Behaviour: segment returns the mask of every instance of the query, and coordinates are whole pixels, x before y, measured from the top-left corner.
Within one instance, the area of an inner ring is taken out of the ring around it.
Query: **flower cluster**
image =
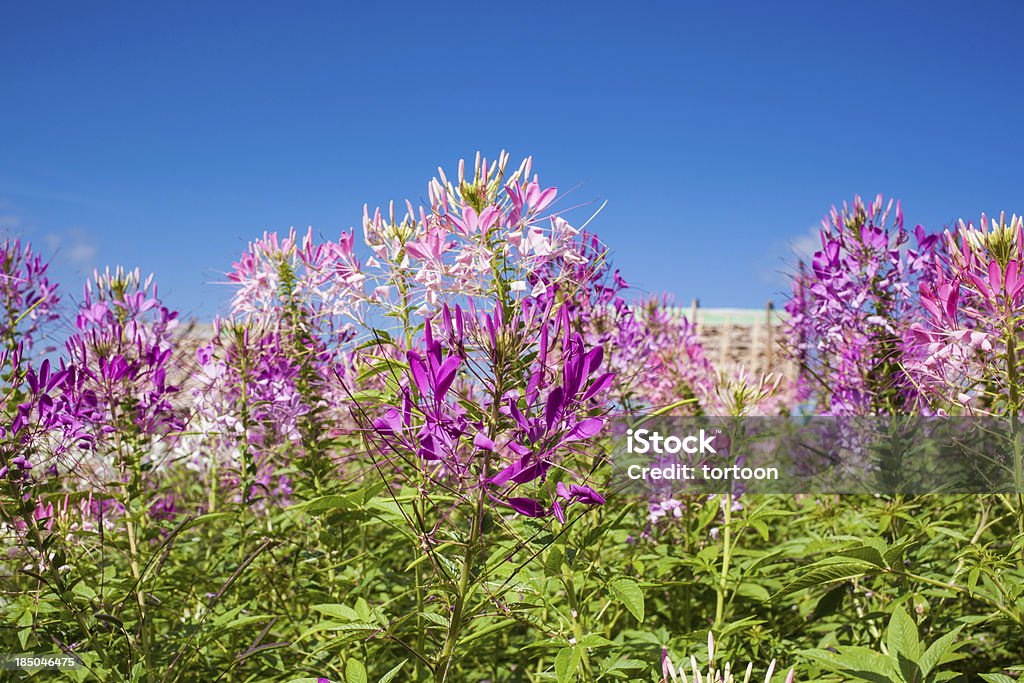
[[[96,438],[109,441],[127,438],[149,443],[179,431],[183,425],[183,417],[174,403],[178,388],[169,375],[174,371],[176,343],[174,332],[178,326],[178,314],[161,303],[151,276],[143,280],[138,270],[128,271],[118,269],[95,274],[84,288],[84,295],[76,317],[76,331],[66,342],[67,357],[78,370],[74,396],[78,413],[91,427]]]
[[[75,446],[87,447],[92,439],[84,429],[72,398],[77,376],[75,368],[61,364],[60,369],[52,369],[49,359],[44,359],[37,370],[23,361],[21,344],[11,351],[0,351],[0,374],[8,380],[0,398],[0,415],[5,420],[0,426],[0,481],[8,478],[23,485],[31,481],[34,467],[41,465],[47,474],[54,474],[56,467],[56,459]]]
[[[278,325],[283,314],[291,317],[304,316],[306,323],[314,319],[323,324],[329,324],[341,319],[360,320],[365,275],[359,260],[354,253],[354,235],[352,231],[344,232],[337,241],[316,242],[311,227],[300,241],[294,228],[283,239],[275,233],[265,233],[263,237],[250,243],[248,249],[233,266],[227,280],[237,287],[232,302],[232,314],[251,320],[260,320]]]
[[[48,265],[29,243],[22,245],[20,240],[5,239],[0,246],[0,308],[0,338],[9,352],[20,343],[26,349],[31,349],[38,333],[46,324],[60,318],[57,309],[60,299],[56,283],[51,283],[46,274]]]
[[[662,668],[663,674],[662,683],[691,683],[734,683],[740,680],[744,683],[749,683],[753,675],[753,662],[749,663],[740,679],[739,669],[733,670],[729,661],[720,666],[716,663],[715,654],[715,643],[712,633],[709,631],[707,646],[707,669],[702,674],[702,668],[698,665],[696,657],[691,655],[690,660],[690,677],[687,676],[685,665],[677,665],[672,662],[667,649],[662,650]],[[769,665],[764,678],[764,683],[770,683],[775,672],[776,661],[772,660]],[[785,683],[793,683],[795,679],[795,669],[791,668],[786,675]]]
[[[1020,217],[989,219],[983,214],[979,228],[961,221],[954,232],[946,231],[943,240],[946,256],[930,281],[921,285],[920,296],[927,313],[913,329],[923,351],[920,359],[911,366],[912,373],[925,394],[935,403],[975,414],[1018,414],[1021,409],[1019,379],[1022,368],[1018,347],[1024,321],[1024,273],[1020,273],[1024,246],[1024,222]]]
[[[642,373],[635,385],[642,403],[658,409],[690,398],[691,402],[681,405],[676,409],[679,414],[704,412],[710,414],[715,414],[714,397],[718,374],[707,356],[692,321],[674,312],[669,299],[649,299],[641,304],[643,349],[638,370]]]
[[[491,500],[527,516],[539,517],[550,514],[565,522],[565,506],[571,503],[600,504],[605,500],[586,483],[586,476],[567,471],[562,464],[574,443],[594,437],[605,424],[593,399],[609,387],[615,375],[601,371],[604,354],[602,347],[587,348],[581,335],[570,332],[566,307],[554,313],[552,305],[527,300],[507,315],[500,304],[493,312],[464,315],[460,307],[442,309],[440,334],[435,334],[433,321],[425,321],[422,353],[416,348],[405,351],[408,369],[398,388],[399,404],[385,409],[372,423],[384,455],[445,478],[445,484],[466,491],[485,488]],[[474,385],[473,377],[489,377],[482,385]],[[559,476],[548,480],[551,468],[559,467]],[[410,454],[420,462],[409,461]]]
[[[868,206],[857,196],[852,204],[833,209],[821,224],[821,249],[815,252],[809,266],[802,263],[793,280],[793,295],[787,304],[789,348],[804,368],[807,379],[816,389],[817,410],[836,415],[886,414],[920,405],[919,393],[904,371],[905,364],[915,356],[917,345],[904,343],[911,324],[918,319],[920,305],[913,296],[918,284],[933,272],[937,239],[919,226],[915,229],[916,248],[907,248],[910,235],[905,228],[900,204],[885,203],[880,195]],[[887,225],[891,215],[894,225]]]

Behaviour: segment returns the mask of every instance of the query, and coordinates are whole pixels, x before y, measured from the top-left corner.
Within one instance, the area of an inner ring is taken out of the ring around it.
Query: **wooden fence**
[[[709,360],[720,370],[728,370],[740,365],[755,373],[770,372],[782,373],[785,377],[795,377],[797,369],[796,364],[779,345],[784,333],[785,312],[776,308],[772,301],[768,301],[763,309],[717,308],[702,308],[695,298],[689,309],[677,308],[673,310],[694,324]]]

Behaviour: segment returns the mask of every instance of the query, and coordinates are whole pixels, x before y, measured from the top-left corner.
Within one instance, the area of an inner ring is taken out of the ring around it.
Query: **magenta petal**
[[[960,287],[959,282],[951,287],[946,304],[946,313],[950,319],[955,319],[956,312],[959,298]]]
[[[1018,272],[1018,262],[1012,259],[1007,265],[1005,277],[1005,285],[1007,293],[1011,294],[1017,286]]]
[[[47,387],[50,373],[50,363],[49,359],[44,359],[40,367],[39,376],[39,385],[45,388]]]
[[[582,399],[585,401],[608,388],[612,383],[614,379],[614,373],[606,373],[590,384]]]
[[[546,365],[548,348],[548,325],[546,324],[541,327],[539,346],[538,359],[539,364],[542,366]]]
[[[520,514],[530,517],[542,517],[545,513],[545,507],[538,502],[532,499],[519,497],[520,498],[512,498],[508,499],[507,504]]]
[[[456,372],[461,363],[461,358],[457,356],[451,356],[438,368],[435,383],[435,398],[439,400],[446,394],[452,383],[455,378]]]
[[[599,369],[603,360],[604,351],[602,346],[597,346],[586,355],[585,362],[585,374],[588,375]]]
[[[532,404],[535,398],[541,382],[542,380],[542,371],[538,369],[532,373],[527,385],[525,396],[527,404]]]
[[[573,346],[577,353],[573,353],[565,360],[563,370],[564,386],[565,394],[570,398],[575,396],[581,385],[584,372],[584,360],[580,354],[582,347],[582,341],[577,339],[573,339]]]
[[[373,420],[373,426],[380,432],[390,434],[401,429],[402,425],[401,420],[401,416],[398,410],[394,408],[389,408],[383,417],[379,417]]]
[[[588,505],[601,505],[605,503],[605,498],[596,492],[595,490],[588,486],[574,484],[570,486],[570,493],[573,498]]]
[[[481,230],[486,232],[497,220],[501,215],[501,210],[496,206],[489,206],[481,213],[479,222]]]
[[[1013,290],[1009,293],[1010,299],[1016,300],[1017,298],[1024,289],[1024,276],[1019,276]]]
[[[519,461],[510,465],[499,472],[488,480],[489,483],[495,486],[502,486],[508,482],[512,477],[520,472],[523,466]]]
[[[566,440],[577,440],[590,438],[598,434],[603,426],[603,420],[596,418],[587,418],[574,425],[567,435]]]
[[[538,182],[534,180],[527,185],[526,190],[526,202],[531,206],[535,206],[540,195],[540,190]]]
[[[534,211],[538,212],[542,211],[553,202],[557,194],[557,188],[552,187],[546,189],[540,193],[532,207]]]
[[[495,443],[482,431],[476,434],[473,442],[476,447],[482,450],[494,451],[495,447]]]
[[[994,260],[990,262],[988,269],[989,275],[989,282],[993,290],[1000,290],[1002,286],[1002,271],[997,261]]]
[[[523,198],[519,187],[517,183],[509,183],[505,185],[506,194],[512,202],[514,206],[521,207],[523,203]]]
[[[432,355],[435,348],[431,321],[429,318],[424,321],[424,343],[429,361]],[[437,355],[434,361],[438,363],[440,362],[440,345],[437,345]]]
[[[523,456],[529,455],[533,452],[529,447],[525,446],[514,441],[510,441],[507,446],[510,450],[518,455]]]
[[[943,317],[942,311],[940,309],[933,300],[928,297],[924,286],[922,286],[921,291],[922,295],[921,300],[922,305],[932,314],[936,321],[941,321]]]
[[[509,406],[511,415],[518,425],[524,430],[529,429],[529,423],[518,407],[516,399],[513,397],[509,399]]]
[[[545,475],[550,467],[548,463],[542,460],[537,460],[529,465],[524,467],[512,477],[512,481],[518,484],[524,484],[535,480]],[[524,458],[524,463],[530,459]]]
[[[411,350],[407,352],[407,357],[413,379],[421,395],[427,394],[429,386],[426,370],[422,357],[414,351]]]
[[[562,407],[563,391],[561,387],[555,387],[548,395],[545,412],[545,420],[549,430],[557,419]]]
[[[992,293],[987,283],[974,273],[968,273],[968,277],[982,295],[991,299]]]
[[[479,227],[479,216],[473,207],[466,205],[463,210],[463,220],[467,234],[476,231]]]
[[[560,503],[557,500],[553,502],[552,511],[559,523],[564,524],[566,519],[564,511]]]

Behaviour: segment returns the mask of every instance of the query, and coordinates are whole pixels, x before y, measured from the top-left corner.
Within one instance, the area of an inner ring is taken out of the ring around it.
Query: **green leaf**
[[[363,664],[357,660],[351,659],[347,661],[345,671],[346,683],[367,683],[367,673]]]
[[[302,503],[294,506],[289,509],[295,509],[302,510],[309,514],[314,515],[321,514],[338,510],[352,510],[356,508],[356,503],[350,495],[326,495]]]
[[[994,673],[992,674],[980,674],[980,678],[990,683],[1016,683],[1016,680],[1004,674],[998,673]]]
[[[927,677],[931,671],[944,662],[948,661],[948,657],[954,653],[959,646],[954,643],[963,627],[960,626],[936,640],[930,645],[921,657],[918,663],[924,676]]]
[[[911,661],[917,661],[921,656],[922,652],[916,623],[901,606],[895,608],[891,616],[887,632],[887,645],[890,655],[894,657],[902,655]]]
[[[316,633],[323,631],[360,632],[371,632],[379,630],[379,626],[373,624],[358,622],[347,622],[325,621],[312,626],[301,634],[296,642],[301,641]]]
[[[853,677],[873,683],[895,683],[900,680],[899,675],[894,668],[894,660],[866,647],[847,647],[842,649],[837,653],[825,650],[816,650],[804,651],[805,655],[822,663],[834,670]]]
[[[558,576],[561,572],[561,567],[564,560],[563,554],[558,546],[552,546],[545,559],[545,570],[552,576]]]
[[[812,619],[820,619],[824,617],[835,613],[840,609],[849,589],[844,583],[832,589],[819,599],[812,614]]]
[[[598,634],[588,634],[579,641],[578,646],[589,649],[592,648],[612,646],[616,643]]]
[[[572,680],[574,674],[580,661],[581,657],[580,651],[573,647],[567,647],[560,649],[555,658],[554,665],[556,678],[559,683],[567,683]]]
[[[967,584],[969,596],[970,594],[973,598],[974,592],[980,575],[980,571],[978,568],[974,568],[969,571],[968,576],[968,580]]]
[[[901,563],[907,550],[919,543],[915,540],[904,540],[895,544],[885,551],[883,557],[888,566],[894,566]]]
[[[745,582],[738,587],[736,593],[740,596],[760,602],[768,602],[770,599],[770,594],[762,585],[751,582]]]
[[[837,551],[836,555],[863,561],[871,564],[881,569],[885,569],[887,564],[882,554],[877,548],[866,545],[865,545]]]
[[[328,617],[343,620],[354,621],[359,619],[357,612],[347,605],[337,604],[317,604],[312,606],[313,609]]]
[[[371,485],[344,495],[333,494],[321,496],[289,507],[288,510],[300,510],[312,515],[319,515],[337,511],[349,511],[359,509],[378,494],[383,488],[383,482],[376,482]]]
[[[611,581],[608,585],[613,594],[639,622],[643,622],[645,614],[645,608],[643,592],[638,583],[632,579],[621,577]]]
[[[803,589],[856,578],[877,570],[875,565],[864,562],[852,562],[840,561],[836,562],[821,563],[811,566],[808,570],[786,586],[772,598],[775,599]]]
[[[644,671],[648,669],[649,663],[645,661],[636,659],[622,659],[614,662],[604,670],[607,672],[624,671]]]
[[[450,619],[443,615],[431,612],[420,612],[419,615],[428,621],[441,627],[445,628],[449,627]]]
[[[398,665],[394,667],[386,673],[379,679],[378,683],[391,683],[395,679],[402,668],[407,663],[408,659],[403,659]]]

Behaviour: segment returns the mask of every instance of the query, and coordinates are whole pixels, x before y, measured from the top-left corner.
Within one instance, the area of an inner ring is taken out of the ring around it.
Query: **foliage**
[[[901,207],[857,200],[825,218],[821,250],[794,273],[786,349],[801,367],[795,379],[713,366],[694,327],[661,298],[636,298],[598,237],[570,223],[556,188],[542,186],[528,159],[512,171],[504,153],[431,180],[426,205],[364,212],[361,245],[353,229],[334,239],[269,233],[251,243],[230,271],[231,309],[205,334],[186,324],[137,270],[97,272],[83,291],[63,353],[31,350],[58,322],[58,298],[35,251],[9,240],[1,253],[0,517],[6,553],[0,564],[0,653],[75,654],[83,666],[63,673],[69,680],[184,681],[659,681],[740,679],[724,662],[751,661],[746,677],[791,670],[785,680],[1016,681],[1024,645],[1024,501],[1018,496],[630,495],[615,485],[606,458],[616,415],[637,413],[745,417],[810,411],[837,415],[982,414],[1017,420],[1020,411],[1021,221],[1002,219],[940,235],[904,230]],[[48,680],[53,671],[17,670],[12,678]]]

